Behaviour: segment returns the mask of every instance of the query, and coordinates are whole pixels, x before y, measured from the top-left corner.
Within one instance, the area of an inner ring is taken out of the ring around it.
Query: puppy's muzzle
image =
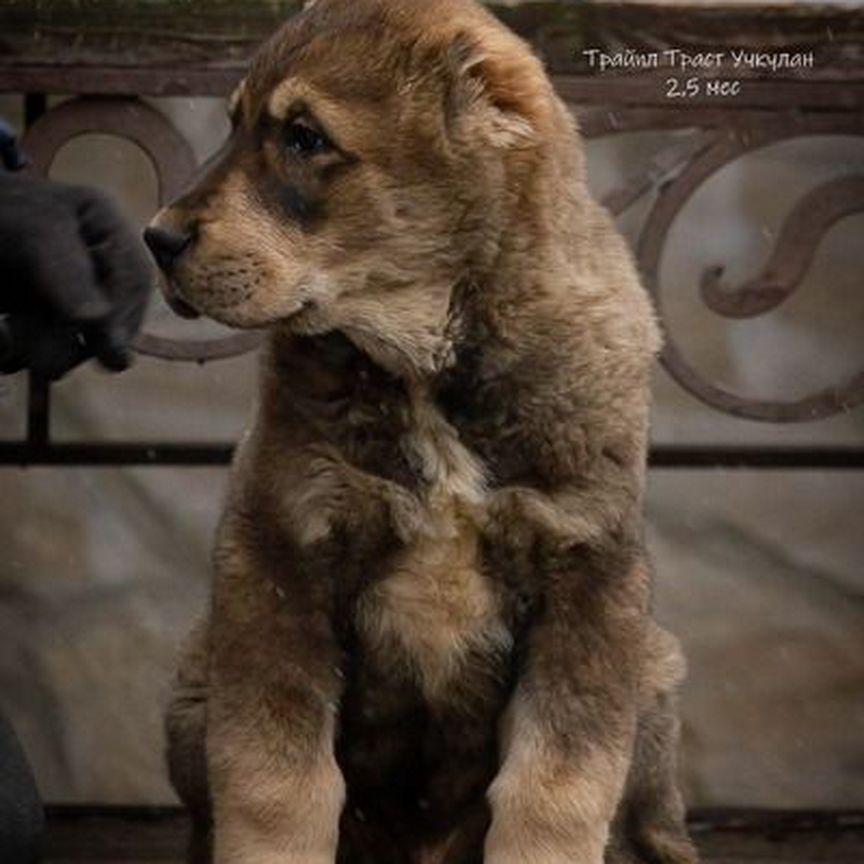
[[[183,231],[158,225],[155,221],[143,231],[143,238],[164,276],[163,283],[163,293],[168,304],[175,313],[181,317],[190,319],[199,317],[198,311],[179,296],[171,284],[170,277],[178,262],[194,241],[194,231]]]

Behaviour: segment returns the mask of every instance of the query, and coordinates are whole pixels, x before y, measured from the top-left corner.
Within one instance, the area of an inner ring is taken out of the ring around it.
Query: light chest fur
[[[356,610],[356,629],[368,653],[392,672],[410,676],[432,704],[446,697],[448,688],[471,661],[507,655],[512,647],[512,636],[502,620],[499,598],[480,566],[478,532],[487,493],[483,465],[460,441],[456,430],[445,420],[426,389],[418,385],[410,391],[412,427],[400,442],[408,461],[417,466],[425,483],[425,523],[419,538],[398,552],[387,575],[368,586],[359,599]]]

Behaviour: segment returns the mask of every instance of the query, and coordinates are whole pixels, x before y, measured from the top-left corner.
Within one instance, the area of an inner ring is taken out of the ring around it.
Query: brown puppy
[[[264,45],[230,104],[234,130],[226,149],[193,190],[158,215],[147,235],[168,276],[175,305],[236,326],[267,326],[260,408],[235,461],[231,494],[218,536],[212,617],[191,642],[168,720],[171,777],[198,821],[195,856],[208,857],[210,815],[216,864],[599,864],[603,862],[694,862],[674,777],[676,726],[671,696],[681,667],[674,641],[652,624],[641,526],[650,367],[659,343],[655,322],[624,242],[586,191],[582,153],[573,120],[528,47],[471,0],[318,0]]]

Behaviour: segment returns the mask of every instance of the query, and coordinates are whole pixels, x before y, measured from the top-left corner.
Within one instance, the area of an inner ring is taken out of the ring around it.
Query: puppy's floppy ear
[[[465,122],[472,133],[484,135],[494,147],[518,149],[531,147],[537,141],[546,87],[539,61],[526,51],[514,52],[511,45],[497,45],[492,37],[481,41],[469,34],[461,33],[450,44],[447,51],[447,61],[451,82],[447,108],[452,120]]]

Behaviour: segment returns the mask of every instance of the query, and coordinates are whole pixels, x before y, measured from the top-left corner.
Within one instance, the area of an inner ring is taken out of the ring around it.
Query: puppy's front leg
[[[303,567],[284,546],[233,525],[229,515],[217,553],[217,572],[214,596],[211,680],[207,743],[214,821],[214,863],[222,864],[333,864],[336,854],[339,820],[344,798],[344,783],[334,757],[334,733],[341,686],[338,648],[331,628],[330,589],[319,579],[303,577]],[[299,573],[282,592],[276,592],[273,577],[277,566],[282,580],[286,570]]]
[[[610,827],[625,783],[635,728],[639,646],[641,638],[639,590],[628,585],[627,572],[611,573],[589,553],[583,553],[582,560],[552,575],[541,613],[528,638],[526,661],[502,728],[502,766],[488,793],[494,819],[486,840],[484,864],[602,864]]]

